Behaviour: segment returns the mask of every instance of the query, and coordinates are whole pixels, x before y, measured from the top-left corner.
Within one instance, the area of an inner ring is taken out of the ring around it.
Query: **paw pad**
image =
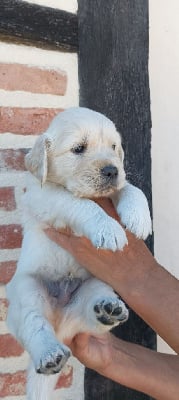
[[[37,368],[36,366],[36,372],[40,374],[50,375],[51,374],[55,374],[59,372],[63,367],[71,354],[70,351],[66,350],[67,349],[64,350],[62,346],[58,345],[59,348],[54,351],[50,351],[43,356],[45,357],[42,357],[38,366]]]
[[[113,300],[103,300],[95,305],[94,308],[94,312],[95,310],[97,320],[101,323],[105,325],[114,325],[125,322],[128,318],[128,311],[124,304],[121,300],[117,299],[115,301]]]

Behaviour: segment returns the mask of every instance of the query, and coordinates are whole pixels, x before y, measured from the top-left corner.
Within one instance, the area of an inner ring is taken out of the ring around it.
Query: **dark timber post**
[[[150,99],[148,69],[148,49],[149,43],[148,4],[148,0],[78,0],[79,9],[78,13],[79,23],[79,71],[80,93],[80,105],[85,106],[105,114],[115,123],[122,135],[125,152],[125,164],[128,180],[143,189],[151,206],[151,130]],[[150,399],[147,395],[125,388],[98,375],[92,371],[86,369],[85,378],[85,400],[143,400]],[[156,339],[154,332],[137,316],[131,310],[129,321],[114,332],[117,336],[125,339],[155,349]],[[153,241],[151,237],[147,244],[153,251]]]

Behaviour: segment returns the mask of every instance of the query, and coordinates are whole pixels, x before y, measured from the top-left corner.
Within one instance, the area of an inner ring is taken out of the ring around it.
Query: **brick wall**
[[[22,235],[20,220],[20,199],[25,187],[26,172],[24,168],[24,156],[28,148],[32,146],[37,135],[44,131],[53,117],[59,112],[68,107],[78,105],[77,56],[73,54],[41,50],[34,47],[17,46],[0,42],[0,398],[7,400],[20,400],[25,399],[25,387],[26,375],[25,371],[28,361],[28,356],[24,350],[9,333],[5,322],[8,303],[5,294],[5,286],[14,274],[20,250]],[[83,399],[82,385],[83,377],[83,367],[73,359],[66,367],[58,382],[54,397],[58,398],[60,393],[60,400]],[[49,5],[51,0],[44,0],[44,4]]]

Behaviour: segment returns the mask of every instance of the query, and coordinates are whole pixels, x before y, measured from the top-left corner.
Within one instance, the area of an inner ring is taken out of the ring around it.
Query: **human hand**
[[[145,347],[140,346],[117,338],[110,333],[99,336],[94,336],[88,333],[80,333],[74,338],[65,342],[71,349],[74,355],[87,367],[94,370],[100,374],[120,384],[147,394],[151,397],[157,400],[177,400],[179,387],[178,379],[179,365],[179,358],[175,355],[158,353]]]
[[[97,336],[87,333],[81,333],[77,335],[71,340],[67,340],[66,343],[71,349],[74,356],[83,364],[87,367],[96,371],[101,374],[105,375],[107,370],[113,362],[113,342],[115,339],[110,333],[106,333],[103,335]]]
[[[129,244],[124,247],[123,251],[119,251],[113,252],[109,250],[100,249],[96,249],[88,239],[84,237],[77,237],[69,231],[60,232],[50,227],[46,232],[49,238],[64,248],[73,255],[75,259],[93,275],[111,285],[125,299],[126,293],[126,283],[129,291],[134,284],[133,270],[135,273],[135,279],[137,283],[140,278],[140,274],[145,272],[147,268],[143,268],[146,264],[148,259],[150,264],[154,262],[153,256],[149,251],[142,240],[137,239],[134,235],[127,231],[126,232]],[[109,199],[99,199],[97,202],[106,212],[120,223],[119,219],[113,206]]]

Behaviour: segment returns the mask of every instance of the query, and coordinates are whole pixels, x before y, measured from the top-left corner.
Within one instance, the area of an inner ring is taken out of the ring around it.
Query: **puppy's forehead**
[[[116,130],[115,126],[112,121],[103,115],[94,111],[84,108],[73,108],[65,111],[61,113],[55,117],[47,131],[48,134],[58,142],[59,140],[62,146],[66,142],[70,143],[82,141],[86,140],[87,141],[101,141],[106,143],[109,142],[120,143],[120,136]]]

